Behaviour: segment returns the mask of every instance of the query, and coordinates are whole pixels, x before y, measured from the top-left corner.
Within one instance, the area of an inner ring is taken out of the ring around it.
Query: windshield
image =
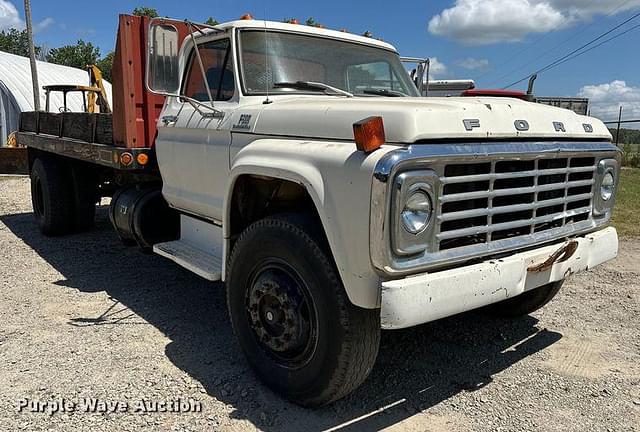
[[[387,50],[349,42],[313,36],[298,34],[258,30],[250,30],[240,32],[241,67],[244,90],[249,95],[280,94],[295,93],[325,93],[318,87],[300,85],[300,83],[322,83],[351,93],[357,96],[419,96],[417,90],[404,69],[397,54]]]

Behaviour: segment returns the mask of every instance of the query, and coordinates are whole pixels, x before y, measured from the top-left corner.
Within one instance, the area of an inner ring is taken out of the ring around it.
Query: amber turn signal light
[[[364,119],[353,124],[354,135],[356,143],[357,149],[366,153],[369,153],[374,151],[381,147],[386,141],[384,128],[383,117],[375,116]]]
[[[139,165],[145,165],[147,164],[149,160],[149,156],[145,153],[139,153],[136,158]]]

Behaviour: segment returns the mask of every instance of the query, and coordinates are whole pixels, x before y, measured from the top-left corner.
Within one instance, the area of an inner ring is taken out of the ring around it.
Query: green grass
[[[640,144],[624,144],[619,147],[623,150],[623,156],[622,165],[627,167],[631,167],[640,168]]]
[[[640,237],[640,169],[633,169],[630,168],[622,170],[621,179],[617,196],[613,220],[613,223],[621,236],[627,236]]]

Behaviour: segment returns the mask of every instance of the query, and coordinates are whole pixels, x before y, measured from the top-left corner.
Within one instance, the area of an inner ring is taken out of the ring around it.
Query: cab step
[[[181,215],[181,239],[174,241],[159,243],[153,246],[154,253],[169,259],[190,271],[210,281],[218,281],[222,279],[222,267],[223,263],[222,252],[222,231],[220,227],[187,216]]]
[[[183,241],[179,240],[154,245],[153,250],[156,254],[163,256],[175,262],[181,266],[189,270],[210,281],[217,281],[221,280],[222,266],[222,257],[205,252]]]

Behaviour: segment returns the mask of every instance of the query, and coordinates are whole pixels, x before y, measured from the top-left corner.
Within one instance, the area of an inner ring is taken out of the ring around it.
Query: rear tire
[[[501,317],[514,318],[530,314],[542,308],[556,296],[563,285],[564,281],[559,281],[540,287],[517,296],[495,304],[489,307],[489,311],[493,314]]]
[[[94,226],[96,209],[96,204],[98,200],[97,189],[97,181],[95,173],[88,167],[79,163],[74,163],[72,167],[72,172],[74,196],[74,227],[76,232],[85,231],[90,229]]]
[[[34,161],[31,173],[31,187],[32,201],[35,218],[41,232],[46,235],[51,236],[66,234],[72,231],[73,227],[74,194],[72,177],[67,165],[54,159],[44,158],[38,158]]]
[[[235,244],[229,261],[227,285],[227,301],[233,328],[242,349],[255,372],[270,388],[296,403],[314,407],[327,404],[345,396],[361,385],[372,369],[377,355],[380,338],[379,310],[369,310],[356,307],[349,301],[332,259],[327,251],[322,238],[313,235],[314,229],[293,214],[266,218],[254,223],[245,230]]]

